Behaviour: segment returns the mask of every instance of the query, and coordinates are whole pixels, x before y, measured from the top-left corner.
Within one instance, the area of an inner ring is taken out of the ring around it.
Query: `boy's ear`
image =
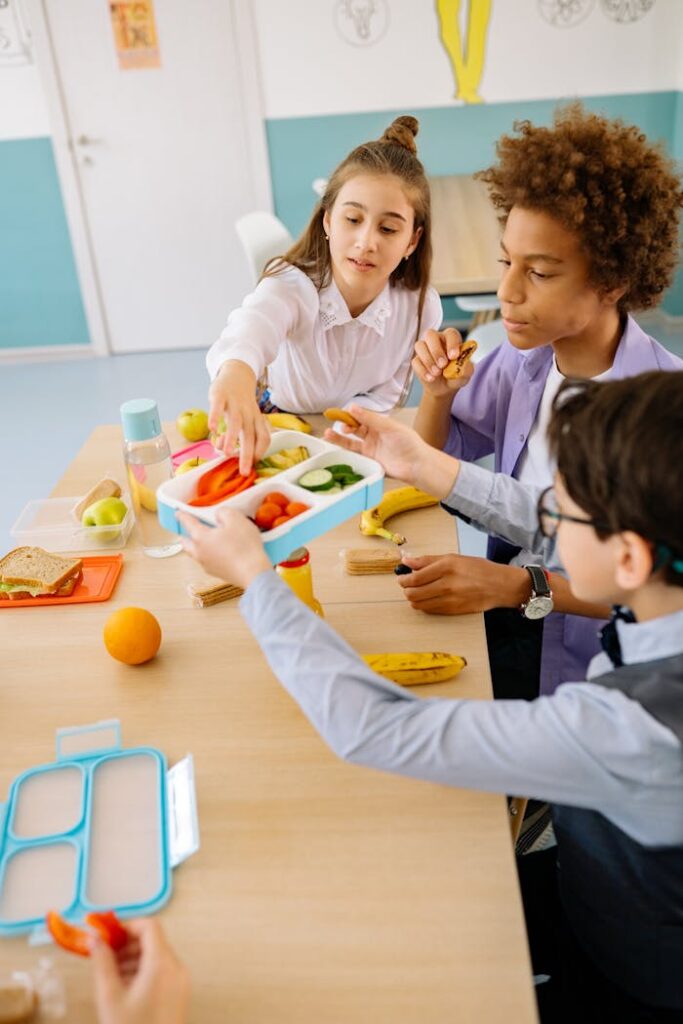
[[[608,305],[616,306],[628,289],[624,286],[609,290],[603,293],[602,296],[603,301]]]
[[[645,585],[651,575],[653,567],[653,555],[650,543],[633,531],[623,531],[618,538],[618,546],[615,570],[615,581],[620,589],[624,591],[634,591]]]

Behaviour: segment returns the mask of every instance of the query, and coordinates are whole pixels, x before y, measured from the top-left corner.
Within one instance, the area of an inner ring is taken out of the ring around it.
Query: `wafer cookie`
[[[241,596],[245,592],[240,587],[227,583],[221,583],[211,586],[202,586],[195,584],[188,584],[187,591],[191,599],[193,607],[206,607]]]
[[[392,572],[401,561],[400,554],[390,549],[382,548],[363,548],[359,549],[348,549],[345,553],[345,571],[350,575],[384,574]]]

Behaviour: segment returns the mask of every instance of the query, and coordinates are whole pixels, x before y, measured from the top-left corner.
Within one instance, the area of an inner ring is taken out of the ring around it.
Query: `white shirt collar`
[[[617,619],[616,627],[621,649],[621,656],[624,665],[660,660],[683,653],[683,611],[678,611],[668,615],[647,621],[630,623]],[[591,660],[587,674],[588,679],[612,671],[614,667],[606,652],[601,652]]]
[[[321,322],[324,332],[335,326],[343,325],[354,320],[350,313],[348,307],[333,278],[327,286],[320,291],[319,297]],[[384,336],[385,324],[392,311],[390,283],[388,282],[379,294],[361,314],[357,317],[355,321],[375,331],[380,337]]]

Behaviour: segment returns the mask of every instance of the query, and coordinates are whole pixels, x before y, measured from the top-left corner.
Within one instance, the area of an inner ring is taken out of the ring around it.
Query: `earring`
[[[403,261],[407,261],[409,259],[409,255],[405,255],[403,259],[405,260]]]
[[[329,241],[329,235],[326,234],[325,237],[326,240]]]

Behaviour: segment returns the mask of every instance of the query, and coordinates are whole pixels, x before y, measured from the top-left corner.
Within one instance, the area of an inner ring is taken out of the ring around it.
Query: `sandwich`
[[[443,370],[443,377],[449,380],[458,378],[462,373],[465,367],[478,347],[476,341],[472,340],[468,340],[463,343],[458,354]]]
[[[0,560],[0,599],[14,600],[37,597],[67,597],[72,593],[82,575],[82,558],[64,558],[46,551],[42,548],[23,546],[13,550]]]

